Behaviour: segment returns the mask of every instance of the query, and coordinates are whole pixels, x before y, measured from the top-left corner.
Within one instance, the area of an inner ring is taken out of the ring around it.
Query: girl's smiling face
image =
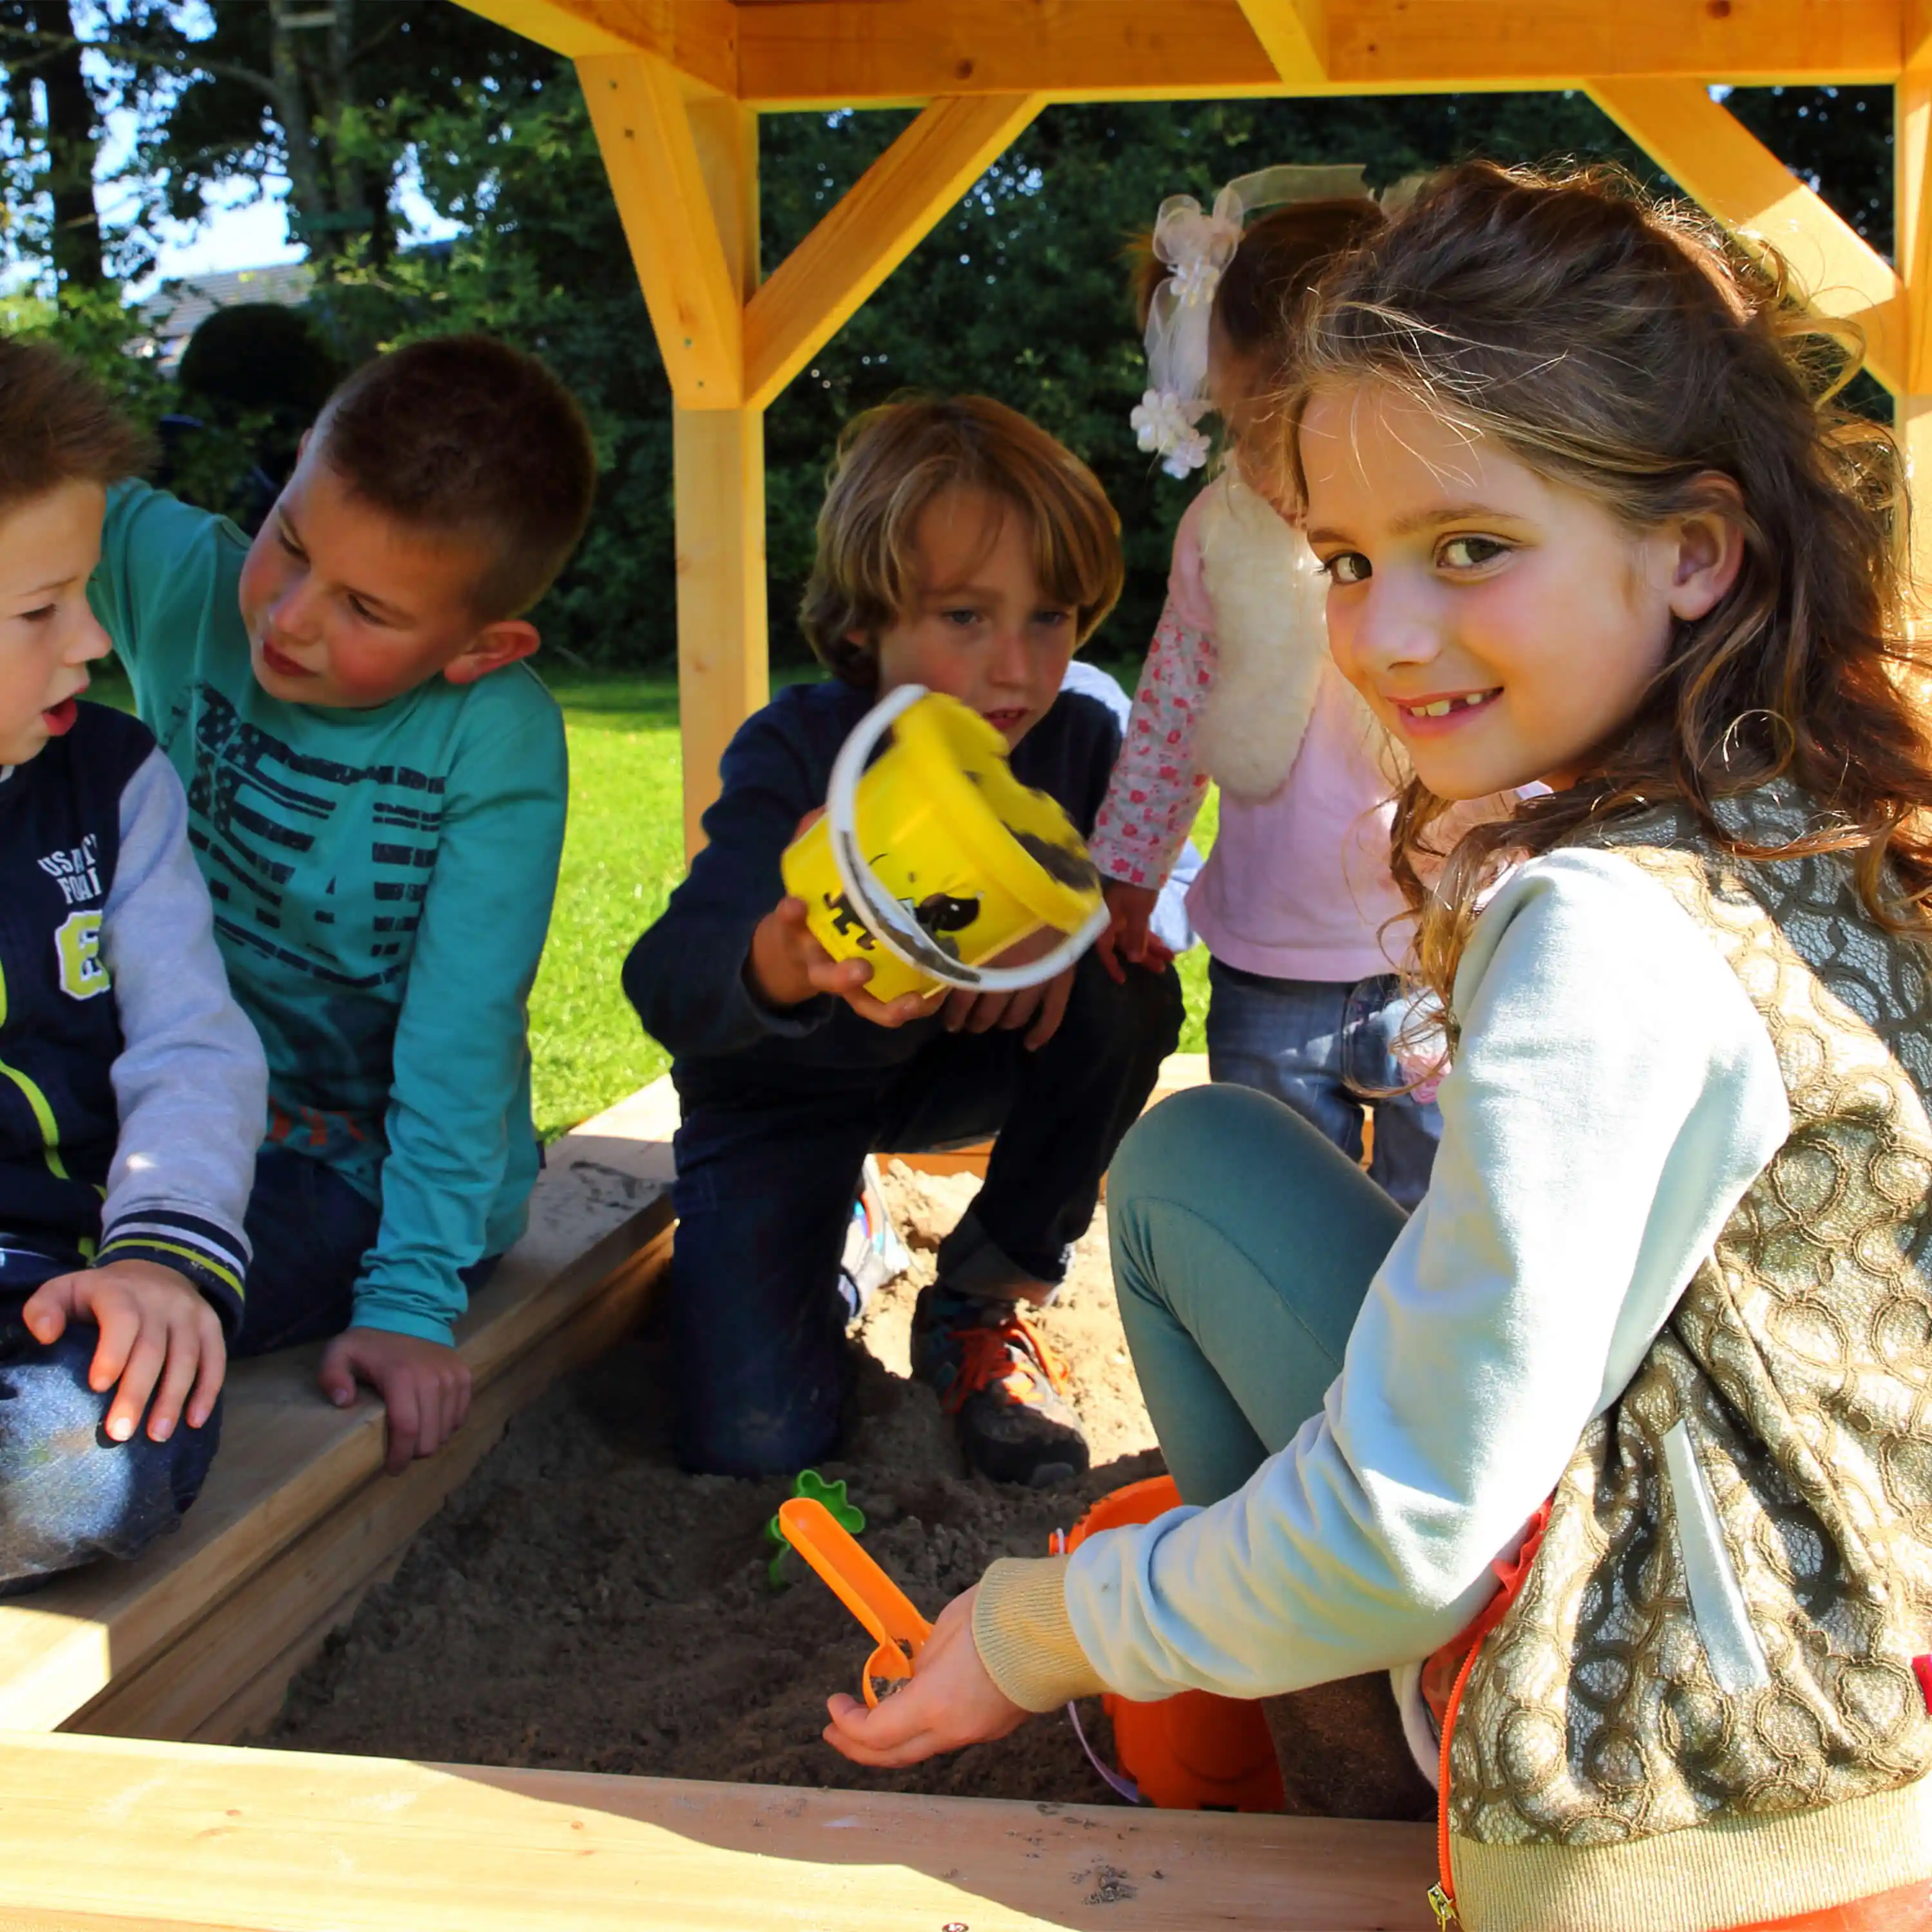
[[[1634,532],[1596,500],[1538,474],[1492,439],[1468,433],[1386,386],[1366,384],[1318,390],[1306,406],[1298,432],[1310,542],[1330,577],[1327,614],[1330,650],[1338,666],[1406,750],[1424,785],[1441,799],[1474,799],[1540,780],[1560,790],[1576,781],[1630,722],[1668,652],[1676,623],[1706,615],[1734,582],[1742,556],[1742,535],[1723,505],[1736,501],[1734,485],[1709,478],[1716,508]]]

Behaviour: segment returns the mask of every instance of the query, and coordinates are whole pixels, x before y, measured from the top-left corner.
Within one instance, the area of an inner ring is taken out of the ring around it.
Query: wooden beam
[[[1903,285],[1889,264],[1697,82],[1682,80],[1596,80],[1588,90],[1600,106],[1701,204],[1736,232],[1772,243],[1790,263],[1799,288],[1818,314],[1856,322],[1866,339],[1868,368],[1894,393],[1909,386],[1909,333]]]
[[[570,59],[644,52],[664,61],[706,86],[729,96],[737,93],[737,9],[727,0],[457,0],[458,4]]]
[[[1046,100],[1040,94],[945,97],[934,100],[872,165],[757,292],[746,316],[746,398],[754,406],[766,406],[830,338],[1034,118]]]
[[[576,68],[676,401],[684,409],[734,410],[742,404],[742,349],[741,298],[735,264],[728,261],[712,209],[690,105],[676,70],[652,55],[590,56],[578,60]]]
[[[954,94],[1050,92],[1057,99],[1161,98],[1280,93],[1282,81],[1234,0],[1046,0],[1044,4],[1013,4],[1013,0],[792,0],[792,4],[742,10],[740,38],[740,98],[766,108],[898,104]]]
[[[948,94],[1042,91],[1060,100],[1164,99],[1280,94],[1285,85],[1244,7],[1296,47],[1284,0],[791,0],[741,9],[739,29],[740,98],[766,109],[905,103]],[[1579,86],[1594,76],[1664,76],[1740,84],[1888,82],[1900,71],[1900,0],[1543,0],[1528,16],[1522,0],[1328,0],[1321,13],[1297,0],[1298,16],[1325,27],[1327,80],[1298,79],[1286,92],[1352,93],[1544,88]]]
[[[1881,82],[1894,76],[1900,58],[1899,0],[1623,0],[1617,5],[1596,0],[1330,0],[1328,71],[1332,82],[1348,89],[1556,87],[1569,80],[1616,76],[1672,76],[1736,85]]]
[[[1424,1896],[1433,1876],[1432,1833],[1427,1826],[749,1786],[51,1736],[0,1744],[0,1922],[13,1932],[220,1926],[245,1932],[518,1932],[550,1925],[577,1932],[1196,1932],[1208,1921],[1229,1932],[1422,1932],[1434,1922]]]
[[[1932,0],[1904,0],[1902,20],[1902,75],[1907,76],[1932,65]]]
[[[1292,88],[1306,85],[1318,86],[1327,80],[1329,39],[1328,15],[1331,4],[1346,5],[1346,0],[1238,0],[1248,23],[1280,78]]]

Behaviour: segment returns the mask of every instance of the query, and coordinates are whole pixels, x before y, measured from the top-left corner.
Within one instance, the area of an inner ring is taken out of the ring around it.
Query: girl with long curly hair
[[[1264,1096],[1207,1088],[1164,1105],[1124,1143],[1109,1181],[1113,1252],[1136,1365],[1186,1508],[1087,1540],[1071,1558],[1002,1562],[946,1612],[909,1688],[868,1716],[836,1701],[830,1738],[865,1762],[904,1763],[1103,1686],[1142,1699],[1192,1686],[1257,1698],[1388,1671],[1407,1732],[1440,1786],[1438,1912],[1477,1932],[1679,1932],[1932,1925],[1932,782],[1922,658],[1905,622],[1892,445],[1832,400],[1856,359],[1803,314],[1774,261],[1602,171],[1551,176],[1472,163],[1438,177],[1384,232],[1332,272],[1306,328],[1288,420],[1310,542],[1328,573],[1330,650],[1413,764],[1394,831],[1424,978],[1442,998],[1454,1045],[1431,1188],[1406,1220],[1328,1144]],[[1538,783],[1547,790],[1441,852],[1431,840],[1450,802]]]

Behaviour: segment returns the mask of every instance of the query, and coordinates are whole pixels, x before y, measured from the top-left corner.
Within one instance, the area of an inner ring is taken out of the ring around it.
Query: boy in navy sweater
[[[671,1306],[680,1364],[678,1448],[688,1467],[739,1475],[794,1472],[832,1449],[849,1376],[838,1262],[866,1154],[998,1137],[983,1191],[946,1242],[914,1319],[914,1367],[938,1388],[972,1466],[999,1479],[1040,1485],[1083,1472],[1089,1456],[1060,1368],[1020,1312],[1049,1300],[1096,1206],[1102,1174],[1178,1037],[1183,1001],[1171,966],[1112,976],[1093,954],[1043,987],[1015,994],[874,1000],[864,962],[833,962],[806,932],[803,903],[784,896],[779,855],[824,800],[832,762],[848,732],[884,692],[916,682],[961,698],[1002,731],[1018,778],[1050,794],[1088,832],[1120,747],[1119,724],[1100,699],[1060,688],[1071,654],[1112,608],[1122,581],[1117,519],[1092,473],[1036,426],[994,401],[970,398],[888,404],[850,426],[819,523],[818,556],[801,622],[835,680],[787,691],[742,728],[722,761],[722,795],[704,818],[707,846],[626,964],[625,986],[647,1030],[671,1051],[680,1105]]]
[[[110,641],[88,610],[86,584],[99,554],[106,486],[137,465],[140,443],[88,376],[50,348],[0,341],[0,1594],[106,1553],[131,1558],[192,1503],[215,1448],[226,1342],[241,1323],[249,1250],[242,1226],[266,1106],[266,1071],[259,1040],[230,994],[212,934],[209,901],[189,850],[183,789],[145,726],[116,711],[76,701]]]

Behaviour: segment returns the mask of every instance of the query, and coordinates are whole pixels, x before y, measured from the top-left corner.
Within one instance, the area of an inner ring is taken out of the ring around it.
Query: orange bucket
[[[1274,1746],[1258,1704],[1190,1690],[1156,1702],[1136,1702],[1108,1692],[1102,1702],[1112,1726],[1118,1764],[1147,1802],[1160,1808],[1280,1812],[1286,1799]],[[1150,1521],[1180,1504],[1172,1478],[1165,1475],[1126,1486],[1095,1503],[1064,1540],[1070,1552],[1093,1532]]]

